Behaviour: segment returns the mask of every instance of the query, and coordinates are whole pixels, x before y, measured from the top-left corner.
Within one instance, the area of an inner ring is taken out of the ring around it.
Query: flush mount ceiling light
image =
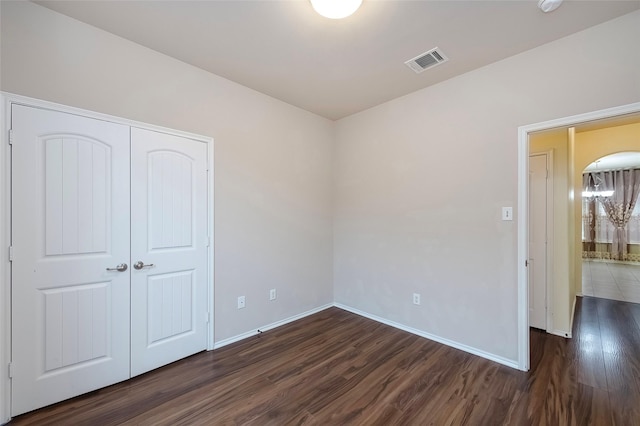
[[[325,17],[332,19],[340,19],[345,18],[351,15],[360,7],[362,0],[310,0],[311,3],[316,12]]]
[[[538,5],[538,6],[542,11],[546,13],[551,12],[555,10],[560,6],[563,1],[564,0],[539,0]]]

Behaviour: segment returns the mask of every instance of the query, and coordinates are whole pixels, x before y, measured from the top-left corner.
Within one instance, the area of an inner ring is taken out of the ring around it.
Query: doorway
[[[581,293],[586,296],[598,297],[640,304],[640,205],[637,201],[640,190],[640,152],[636,151],[615,152],[624,146],[624,140],[619,140],[616,136],[640,137],[640,119],[639,122],[619,128],[598,130],[595,139],[606,140],[608,148],[614,153],[598,158],[583,170],[582,213],[581,221],[582,279]],[[585,138],[586,143],[590,143],[590,138]]]
[[[529,249],[529,157],[530,149],[529,145],[530,135],[539,132],[555,129],[566,129],[573,126],[634,115],[640,114],[640,103],[626,105],[607,109],[519,127],[518,134],[518,285],[518,368],[525,371],[529,371],[530,361],[529,334],[529,273],[528,269]],[[572,322],[573,308],[575,304],[575,279],[581,275],[581,269],[575,272],[571,267],[570,278],[566,280],[566,289],[559,289],[557,282],[552,283],[553,293],[560,296],[554,298],[554,304],[561,304],[568,323]],[[575,201],[575,182],[573,162],[569,166],[566,202],[572,206]],[[568,230],[569,238],[563,240],[569,245],[567,260],[570,264],[575,264],[575,249],[570,248],[574,246],[575,227]],[[575,142],[570,142],[567,148],[571,151],[575,146]],[[555,252],[554,259],[558,259],[559,254]]]

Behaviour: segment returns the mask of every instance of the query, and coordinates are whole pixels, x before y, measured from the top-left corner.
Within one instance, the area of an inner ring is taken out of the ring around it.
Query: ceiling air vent
[[[417,73],[421,73],[427,69],[438,65],[449,60],[437,47],[410,60],[405,62],[406,65]]]

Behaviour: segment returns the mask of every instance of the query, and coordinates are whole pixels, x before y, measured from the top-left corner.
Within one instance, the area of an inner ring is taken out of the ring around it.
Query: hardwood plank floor
[[[330,309],[218,350],[199,354],[122,383],[14,418],[11,425],[234,425],[346,425],[640,425],[640,305],[617,301],[587,297],[578,299],[572,340],[531,330],[531,372],[521,372],[335,308]]]

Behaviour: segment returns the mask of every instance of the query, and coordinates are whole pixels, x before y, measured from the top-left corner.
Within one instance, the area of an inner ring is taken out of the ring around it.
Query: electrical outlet
[[[421,301],[420,294],[416,293],[413,293],[413,304],[418,305],[422,304],[421,303]]]
[[[269,293],[269,300],[271,301],[275,300],[277,296],[276,293],[276,289],[274,288],[275,289],[271,289]]]
[[[240,309],[245,308],[245,296],[239,296],[237,300],[237,308]]]

